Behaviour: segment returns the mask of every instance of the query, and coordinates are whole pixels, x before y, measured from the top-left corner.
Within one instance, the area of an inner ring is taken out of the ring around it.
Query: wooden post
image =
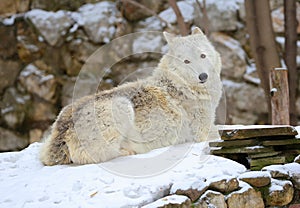
[[[297,120],[298,122],[297,115],[296,102],[297,96],[298,80],[297,63],[296,59],[297,55],[297,27],[296,0],[286,0],[284,1],[285,33],[285,61],[288,71],[289,90],[290,110],[290,121],[292,125],[297,125]]]
[[[270,82],[271,106],[272,124],[275,125],[289,125],[290,123],[289,110],[289,95],[288,74],[288,70],[284,68],[275,68],[271,70],[270,75]]]

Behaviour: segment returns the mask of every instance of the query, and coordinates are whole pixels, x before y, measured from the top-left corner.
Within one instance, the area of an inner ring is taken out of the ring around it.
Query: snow
[[[186,22],[192,21],[194,18],[193,16],[195,8],[194,7],[192,2],[181,1],[177,3],[177,4],[180,10],[185,21]],[[172,8],[169,8],[169,9],[162,11],[159,15],[161,18],[172,24],[176,23],[177,22],[175,13],[174,12]]]
[[[27,65],[21,73],[21,76],[26,77],[32,74],[38,75],[41,76],[42,74],[42,72],[38,70],[38,69],[35,65],[31,64]]]
[[[146,34],[139,36],[135,39],[132,45],[132,48],[133,54],[139,53],[152,52],[160,52],[163,44],[163,39],[161,33],[155,32],[147,32]]]
[[[187,153],[183,158],[177,157],[178,153],[184,149],[184,145],[180,145],[170,148],[162,148],[142,155],[123,157],[101,164],[77,165],[43,166],[38,158],[38,154],[41,144],[39,143],[34,143],[24,150],[20,152],[0,153],[0,207],[48,208],[57,207],[73,208],[74,207],[99,207],[103,208],[107,207],[111,208],[118,207],[139,207],[147,204],[167,195],[167,192],[176,181],[187,181],[199,179],[203,182],[203,178],[212,181],[221,176],[230,176],[234,177],[246,171],[245,167],[233,161],[223,158],[209,155],[201,156],[201,152],[205,149],[205,143],[193,144]],[[134,164],[134,160],[146,161],[145,159],[153,158],[157,157],[158,152],[165,152],[173,150],[175,154],[169,154],[169,158],[164,158],[165,161],[169,160],[174,166],[166,167],[164,171],[150,172],[157,169],[150,167],[155,167],[161,165],[161,160],[157,158],[149,164],[146,162],[139,167]],[[126,168],[136,172],[136,175],[130,174],[121,168]]]
[[[297,137],[295,138],[300,139],[300,126],[296,126],[295,128],[298,133],[299,134],[295,136]]]
[[[286,168],[282,165],[271,165],[267,166],[261,169],[264,171],[269,171],[278,172],[284,175],[288,175],[288,170],[286,170]]]
[[[257,145],[255,146],[250,146],[245,148],[249,150],[259,149],[263,149],[266,147]]]
[[[225,0],[218,0],[216,3],[216,0],[206,0],[206,4],[209,5],[209,4],[213,4],[217,6],[218,10],[223,11],[233,10],[237,10],[239,9],[239,5],[243,3],[243,0],[229,0],[231,1]]]
[[[173,184],[171,189],[170,192],[172,194],[176,193],[177,190],[185,190],[192,189],[201,191],[201,190],[205,189],[205,187],[209,186],[209,183],[204,181],[200,179],[195,179],[197,180],[180,181]]]
[[[149,205],[144,206],[141,208],[153,208],[162,207],[169,204],[179,204],[184,203],[187,199],[188,201],[188,197],[180,195],[170,195],[172,196],[168,196],[156,201],[153,203]]]
[[[238,129],[250,129],[265,128],[282,127],[289,127],[289,125],[219,125],[219,130],[223,130]],[[297,126],[296,129],[297,131]]]
[[[240,189],[238,190],[233,192],[226,196],[226,198],[228,198],[235,194],[241,194],[246,192],[250,189],[252,189],[252,188],[248,183],[241,181],[239,181],[239,185]]]
[[[15,16],[13,15],[10,17],[6,18],[2,20],[2,22],[4,25],[9,26],[13,25],[15,22]]]
[[[239,178],[271,178],[271,174],[269,172],[265,171],[248,171],[250,172],[246,172],[240,175]]]
[[[279,191],[283,191],[286,184],[291,184],[289,185],[293,186],[292,183],[292,182],[285,180],[283,180],[271,179],[271,185],[269,189],[269,192]]]

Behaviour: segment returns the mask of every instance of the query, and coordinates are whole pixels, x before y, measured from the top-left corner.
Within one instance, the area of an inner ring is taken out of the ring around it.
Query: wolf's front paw
[[[122,148],[121,150],[120,148],[120,152],[122,156],[134,155],[137,153],[135,151]]]

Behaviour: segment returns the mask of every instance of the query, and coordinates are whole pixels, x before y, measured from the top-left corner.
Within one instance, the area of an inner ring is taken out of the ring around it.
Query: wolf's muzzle
[[[205,83],[206,82],[208,78],[208,74],[206,73],[201,73],[198,77],[200,81],[200,83]]]

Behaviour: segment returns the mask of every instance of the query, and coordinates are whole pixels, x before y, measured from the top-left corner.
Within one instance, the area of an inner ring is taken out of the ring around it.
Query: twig
[[[189,32],[186,26],[184,19],[180,10],[177,5],[176,0],[169,0],[169,3],[173,10],[176,16],[180,32],[182,36],[188,35],[189,33]]]
[[[201,19],[203,20],[201,21],[203,24],[204,33],[207,35],[209,35],[209,21],[207,13],[206,4],[206,0],[203,0],[203,4],[200,4],[202,3],[198,0],[196,0],[197,6],[198,4],[199,9],[202,13],[203,15]]]

